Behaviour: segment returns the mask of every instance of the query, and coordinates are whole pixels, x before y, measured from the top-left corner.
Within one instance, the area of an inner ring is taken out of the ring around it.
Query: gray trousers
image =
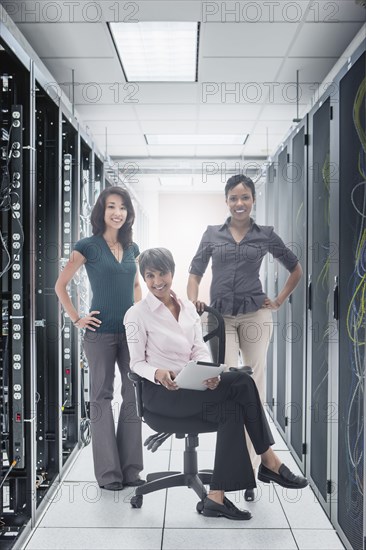
[[[143,461],[141,427],[141,422],[136,413],[135,397],[133,385],[128,378],[129,366],[129,353],[125,335],[121,334],[97,333],[86,331],[83,344],[90,370],[90,411],[92,442],[95,476],[100,486],[113,482],[129,482],[136,479],[143,468]],[[122,382],[121,392],[123,401],[119,414],[117,432],[115,427],[111,405],[115,373],[115,363],[117,363],[120,371]]]

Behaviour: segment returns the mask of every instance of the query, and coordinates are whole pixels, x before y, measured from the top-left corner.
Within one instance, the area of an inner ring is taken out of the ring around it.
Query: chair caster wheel
[[[196,506],[196,511],[201,514],[203,510],[204,505],[202,500],[198,502]]]
[[[134,508],[141,508],[143,503],[143,496],[141,495],[136,495],[131,498],[130,503],[133,509]]]

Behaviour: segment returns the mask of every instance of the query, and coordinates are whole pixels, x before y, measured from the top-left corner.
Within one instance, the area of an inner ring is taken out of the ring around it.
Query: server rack
[[[62,163],[61,198],[62,207],[61,216],[61,270],[69,258],[74,244],[79,238],[79,224],[80,198],[79,194],[80,184],[79,158],[80,148],[80,141],[77,129],[77,125],[73,125],[71,117],[66,117],[63,113],[62,118]],[[62,445],[63,463],[65,463],[78,439],[78,431],[80,419],[79,400],[80,379],[79,358],[80,353],[79,346],[78,332],[68,315],[62,312],[61,347],[62,397],[61,401],[62,421]],[[79,305],[79,297],[77,291],[77,283],[74,279],[69,286],[69,290],[73,303]]]
[[[35,199],[35,255],[36,265],[34,298],[35,302],[35,344],[37,352],[36,357],[36,453],[37,457],[36,470],[36,494],[38,503],[42,500],[53,482],[57,479],[60,468],[60,425],[61,411],[59,399],[58,354],[59,331],[57,310],[58,309],[54,286],[58,273],[58,238],[56,221],[59,207],[56,190],[59,184],[59,172],[58,159],[59,139],[58,108],[38,82],[36,82],[35,105],[36,180]]]
[[[68,257],[73,244],[80,236],[82,229],[79,215],[82,189],[81,182],[86,159],[81,153],[81,143],[88,147],[88,201],[102,187],[105,175],[102,157],[61,99],[50,93],[49,84],[52,80],[44,67],[39,67],[16,41],[4,24],[0,23],[0,208],[1,212],[0,227],[1,271],[0,286],[1,324],[0,368],[1,475],[0,488],[0,545],[4,550],[24,541],[57,488],[69,460],[75,455],[82,440],[79,434],[81,413],[80,384],[80,353],[79,334],[66,316],[61,316],[53,286],[63,262]],[[78,302],[77,287],[72,283],[73,298]]]
[[[284,183],[274,169],[285,166],[285,151],[290,155],[292,196],[292,239],[299,253],[305,277],[293,293],[287,319],[291,321],[291,345],[287,347],[284,360],[280,333],[278,327],[268,359],[269,375],[267,379],[268,399],[277,394],[277,403],[273,403],[273,416],[301,468],[305,471],[320,502],[346,545],[355,549],[366,548],[365,526],[364,473],[365,456],[364,431],[365,325],[366,259],[366,230],[365,226],[366,208],[366,112],[365,45],[361,45],[334,79],[335,85],[321,97],[274,157],[267,173],[267,223],[276,227],[275,198]],[[285,403],[290,404],[291,414],[283,419],[274,408],[284,397],[278,387],[281,380],[286,389]],[[268,262],[267,292],[277,294],[276,271]],[[305,328],[300,339],[295,339],[294,330],[297,326]],[[298,182],[295,175],[298,166],[303,167]],[[288,370],[282,369],[283,361],[288,361]],[[278,232],[282,237],[282,228],[278,224]],[[297,409],[301,416],[293,419]]]
[[[31,438],[31,428],[33,408],[29,388],[31,384],[30,369],[30,343],[32,328],[30,315],[26,316],[31,281],[30,274],[32,247],[29,231],[30,217],[26,204],[30,202],[31,192],[27,184],[31,166],[30,160],[31,152],[29,148],[32,135],[30,124],[31,103],[25,91],[31,87],[31,72],[23,67],[12,54],[3,49],[0,53],[1,65],[0,83],[1,181],[0,189],[1,219],[1,292],[0,301],[2,317],[1,376],[1,457],[2,483],[0,495],[3,527],[0,540],[6,547],[17,537],[30,517],[32,508],[32,485],[27,473],[32,468]]]
[[[331,319],[333,329],[331,342],[332,386],[332,400],[328,415],[333,441],[331,455],[331,485],[333,489],[331,504],[331,517],[344,541],[354,548],[365,548],[365,527],[363,515],[365,506],[364,491],[364,422],[365,330],[364,295],[366,288],[365,266],[366,166],[366,114],[365,109],[366,87],[366,60],[364,45],[349,60],[337,79],[337,92],[333,118],[338,131],[333,144],[335,154],[334,171],[334,184],[332,188],[332,206],[335,206],[333,239],[335,260],[331,265],[332,300]]]

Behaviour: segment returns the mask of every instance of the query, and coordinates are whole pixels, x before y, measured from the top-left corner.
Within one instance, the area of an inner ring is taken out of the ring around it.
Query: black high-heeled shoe
[[[252,502],[250,501],[254,501],[255,497],[254,489],[246,489],[244,495],[245,501]]]

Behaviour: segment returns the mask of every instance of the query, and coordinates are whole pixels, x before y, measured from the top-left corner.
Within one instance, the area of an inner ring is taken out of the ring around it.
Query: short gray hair
[[[145,250],[141,253],[138,260],[140,272],[144,279],[145,272],[149,269],[156,270],[166,273],[171,272],[174,276],[175,268],[175,263],[172,254],[168,249],[162,248],[153,248]]]

